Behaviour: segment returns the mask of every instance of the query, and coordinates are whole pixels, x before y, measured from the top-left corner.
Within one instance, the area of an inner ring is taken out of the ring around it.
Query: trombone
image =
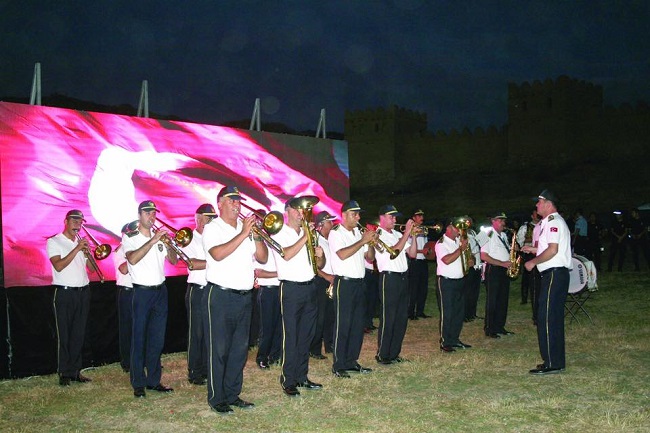
[[[434,225],[415,225],[411,232],[411,236],[420,234],[424,236],[428,236],[430,230],[438,233],[442,231],[442,227],[439,223]],[[395,224],[395,226],[400,232],[404,233],[407,224]]]
[[[257,220],[255,225],[253,225],[252,230],[255,235],[261,237],[267,245],[275,251],[282,257],[284,257],[284,251],[282,246],[270,237],[270,236],[278,233],[282,228],[284,224],[284,218],[282,213],[278,211],[272,211],[265,214],[261,211],[256,210],[240,201],[240,205],[252,211]],[[246,217],[239,212],[239,216],[242,220]]]
[[[81,228],[95,246],[95,247],[91,255],[87,249],[83,250],[85,256],[89,263],[92,270],[96,273],[99,278],[101,283],[105,282],[103,274],[100,269],[96,260],[102,260],[108,257],[112,251],[112,247],[108,244],[100,244],[96,239],[86,228],[82,223]],[[80,235],[77,232],[77,238],[79,242],[82,239]]]
[[[168,229],[173,233],[173,237],[166,235],[161,239],[163,243],[170,247],[187,266],[188,270],[193,270],[193,265],[191,260],[181,248],[189,245],[193,238],[193,231],[188,227],[183,227],[177,230],[168,224],[158,218],[156,221],[158,222]],[[162,228],[160,228],[154,224],[152,227],[154,233]]]
[[[368,244],[373,247],[374,247],[376,251],[380,253],[387,252],[391,261],[398,257],[400,250],[398,249],[394,249],[388,245],[378,237],[376,241],[373,241]],[[362,225],[357,221],[357,226],[362,234],[368,229]],[[376,230],[377,235],[381,235],[381,228],[378,227]]]

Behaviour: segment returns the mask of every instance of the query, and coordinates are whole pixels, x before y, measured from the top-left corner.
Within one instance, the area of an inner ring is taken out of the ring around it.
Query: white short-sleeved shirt
[[[184,253],[191,259],[205,260],[205,251],[203,248],[203,236],[194,228],[192,240],[186,247],[181,248]],[[196,284],[200,286],[203,286],[207,284],[206,275],[206,269],[199,269],[197,270],[188,270],[188,277],[187,282],[191,284]]]
[[[262,269],[266,271],[273,272],[277,270],[276,264],[275,260],[277,260],[273,254],[269,254],[266,264],[261,264],[255,260],[254,267],[257,268]],[[261,278],[261,277],[257,279],[260,286],[279,286],[279,280],[277,277],[267,278]]]
[[[120,265],[127,262],[123,246],[121,245],[117,247],[113,254],[113,262],[115,269],[116,281],[116,285],[124,287],[132,288],[132,279],[129,273],[125,274],[122,274],[119,269]],[[128,269],[128,263],[127,266]]]
[[[326,238],[319,234],[318,235],[318,243],[323,250],[324,255],[326,260],[324,265],[322,271],[328,274],[332,275],[334,274],[332,266],[332,262],[329,239]],[[329,234],[331,235],[332,230]]]
[[[437,243],[436,241],[435,247],[437,264],[437,275],[448,278],[458,279],[463,277],[462,262],[460,256],[455,260],[449,264],[445,264],[442,259],[447,255],[456,251],[459,249],[460,245],[459,239],[451,239],[444,234]]]
[[[417,249],[418,251],[423,250],[424,246],[428,241],[428,237],[423,235],[419,235],[416,237]],[[420,252],[419,251],[416,255],[416,259],[419,260],[426,260],[426,258],[424,254]]]
[[[228,224],[218,216],[205,226],[203,232],[203,247],[206,259],[206,277],[207,281],[224,287],[236,290],[252,290],[254,282],[254,269],[253,262],[256,249],[255,243],[249,235],[230,255],[219,261],[214,260],[208,252],[212,247],[225,244],[236,236],[242,231],[243,223],[238,220],[235,228]]]
[[[473,268],[478,269],[482,266],[482,262],[480,256],[481,250],[480,239],[475,231],[471,229],[467,231],[468,243],[474,258],[475,264]]]
[[[489,238],[488,242],[482,246],[481,251],[482,253],[486,253],[495,260],[504,261],[508,261],[510,258],[509,248],[507,236],[505,232],[498,233],[492,227],[487,234]]]
[[[162,241],[158,241],[155,245],[153,245],[140,261],[133,266],[127,261],[129,273],[132,279],[132,283],[147,286],[155,286],[163,283],[165,279],[164,268],[164,264],[167,253],[167,249]],[[131,236],[123,235],[122,240],[122,244],[125,255],[131,251],[134,251],[141,247],[153,237],[153,232],[151,237],[147,237],[140,232]]]
[[[365,275],[364,255],[367,250],[367,245],[363,246],[347,259],[341,260],[336,252],[357,242],[363,238],[358,228],[354,227],[351,231],[339,224],[336,229],[331,230],[329,236],[329,250],[332,264],[333,274],[339,276],[344,276],[350,278],[363,278]]]
[[[406,255],[406,250],[411,246],[411,240],[409,237],[403,249],[395,259],[391,260],[389,253],[385,251],[381,252],[377,251],[375,255],[377,262],[377,267],[380,272],[388,271],[393,272],[407,272],[408,266]],[[409,236],[393,229],[390,233],[387,230],[381,229],[380,238],[384,243],[390,247],[398,243],[402,236]]]
[[[306,243],[295,256],[289,260],[282,258],[277,252],[273,251],[275,256],[278,275],[279,280],[283,280],[299,282],[306,282],[312,280],[315,276],[309,260]],[[271,237],[283,247],[288,247],[295,244],[303,235],[303,230],[301,226],[298,233],[292,228],[285,224],[279,232]]]
[[[539,238],[541,231],[541,219],[535,226],[533,230],[532,238],[532,242],[533,247],[538,245]]]
[[[570,233],[567,225],[564,219],[557,213],[553,213],[542,220],[537,252],[538,256],[548,248],[549,244],[554,243],[558,244],[558,250],[557,254],[545,262],[537,265],[538,270],[541,272],[550,268],[557,267],[561,267],[572,268],[572,262]]]
[[[86,258],[83,251],[79,251],[75,256],[68,266],[61,270],[61,272],[56,271],[50,261],[53,276],[52,283],[54,285],[77,287],[83,287],[89,284],[89,279],[86,267]],[[47,239],[47,250],[48,258],[59,256],[62,258],[68,255],[78,244],[77,240],[71,240],[62,233],[60,233]]]

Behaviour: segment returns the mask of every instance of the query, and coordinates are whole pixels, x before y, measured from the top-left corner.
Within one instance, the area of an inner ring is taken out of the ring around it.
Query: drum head
[[[582,261],[575,257],[572,257],[572,263],[573,269],[571,269],[570,274],[569,288],[568,293],[579,293],[587,287],[587,279],[588,275],[584,265]]]

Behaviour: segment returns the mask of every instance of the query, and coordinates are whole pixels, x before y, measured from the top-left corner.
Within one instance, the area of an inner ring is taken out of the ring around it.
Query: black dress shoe
[[[262,369],[269,369],[270,367],[269,363],[266,361],[259,361],[258,364],[259,368]]]
[[[497,333],[499,334],[502,335],[506,336],[504,335],[515,335],[515,333],[504,329]]]
[[[322,359],[327,359],[327,357],[321,354],[316,354],[310,353],[310,357],[315,359],[324,360]]]
[[[392,364],[392,362],[391,360],[385,359],[383,358],[378,355],[375,356],[376,361],[380,364],[387,365]]]
[[[497,339],[502,337],[497,333],[486,333],[486,335],[487,337]]]
[[[433,317],[424,313],[421,314],[420,313],[417,317],[425,319]]]
[[[300,395],[300,393],[297,389],[296,386],[289,386],[287,387],[283,387],[284,393],[289,396],[291,397]]]
[[[174,391],[174,389],[170,387],[167,387],[161,384],[158,384],[158,385],[151,387],[153,386],[148,386],[146,387],[147,389],[163,393],[170,393]]]
[[[451,346],[440,346],[440,350],[447,353],[455,352],[456,350]]]
[[[354,372],[358,373],[365,374],[372,372],[372,369],[364,367],[357,363],[354,367],[345,370],[349,372]]]
[[[536,368],[529,371],[529,373],[536,375],[540,375],[555,374],[559,373],[565,369],[561,368],[556,368],[544,367],[542,368]]]
[[[296,386],[299,387],[312,390],[318,389],[322,389],[323,388],[322,384],[316,383],[308,379],[303,382],[297,384]]]
[[[391,360],[392,363],[396,363],[409,362],[409,360],[405,358],[403,358],[399,356],[398,356]]]
[[[243,400],[240,398],[236,398],[238,399],[231,403],[230,402],[230,406],[234,406],[239,408],[242,409],[250,409],[254,407],[254,403]]]
[[[62,386],[70,386],[71,382],[71,378],[70,377],[60,376],[59,379],[59,385]]]
[[[76,376],[71,378],[71,380],[77,382],[82,383],[86,383],[91,382],[91,379],[80,374],[79,374]]]
[[[451,346],[455,348],[466,349],[471,348],[472,346],[459,341],[460,342]]]
[[[146,396],[145,389],[143,388],[135,388],[134,391],[134,397],[139,398],[145,398]]]
[[[233,409],[226,403],[220,403],[213,407],[212,406],[212,410],[216,411],[218,413],[223,415],[232,413]]]
[[[336,370],[332,372],[336,377],[341,378],[349,378],[350,376],[348,372],[344,370]]]
[[[418,317],[414,315],[410,315],[409,318],[411,320],[418,320]]]
[[[198,378],[188,379],[189,383],[195,385],[205,385],[207,381],[206,378],[200,377]]]
[[[125,373],[129,373],[130,372],[130,368],[128,367],[122,367],[122,371]]]

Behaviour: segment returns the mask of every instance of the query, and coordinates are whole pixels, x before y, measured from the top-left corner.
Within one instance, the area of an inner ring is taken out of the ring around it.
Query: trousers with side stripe
[[[440,319],[439,323],[440,335],[440,346],[452,346],[460,343],[460,334],[463,326],[464,318],[464,296],[465,282],[467,277],[463,278],[453,279],[438,276],[438,287],[440,303]]]
[[[365,299],[363,279],[353,280],[347,280],[338,276],[334,278],[333,291],[333,298],[335,322],[333,356],[334,354],[333,371],[350,369],[356,366],[360,354],[364,336]]]
[[[541,272],[541,290],[539,295],[537,321],[537,328],[540,353],[546,367],[551,368],[565,368],[566,363],[565,356],[564,308],[567,297],[570,277],[569,270],[563,267],[557,267]]]
[[[190,283],[187,286],[185,297],[185,303],[188,321],[188,336],[187,355],[188,381],[199,380],[207,376],[207,345],[205,340],[204,317],[204,298],[205,286],[201,286],[197,284]]]
[[[377,355],[382,359],[389,360],[393,360],[399,356],[406,331],[408,322],[408,306],[409,298],[407,273],[387,273],[381,272],[379,279],[379,294],[381,303],[380,320],[378,331],[378,350]]]
[[[90,291],[88,285],[81,290],[65,289],[59,287],[55,288],[53,304],[56,321],[58,372],[62,377],[76,377],[82,367],[82,352],[86,325],[90,307]]]

